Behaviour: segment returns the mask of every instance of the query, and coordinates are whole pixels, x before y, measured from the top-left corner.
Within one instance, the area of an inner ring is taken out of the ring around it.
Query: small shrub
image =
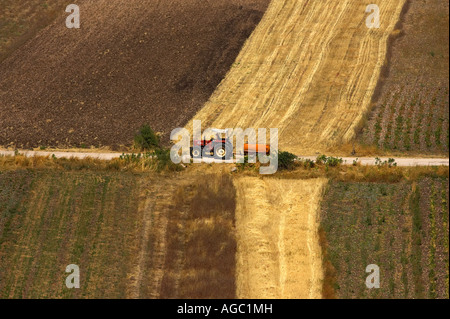
[[[341,158],[332,157],[328,157],[326,165],[327,164],[328,166],[335,167],[336,167],[343,163],[343,159]]]
[[[297,158],[297,156],[291,153],[287,152],[279,152],[278,155],[278,166],[279,170],[291,170],[295,168],[295,161]]]
[[[236,168],[237,166],[238,171],[258,171],[261,165],[257,160],[257,158],[255,159],[254,155],[245,155],[244,158],[244,162],[242,163],[236,163]]]
[[[328,167],[336,167],[343,163],[343,159],[342,158],[332,157],[333,156],[328,157],[325,155],[319,155],[316,160],[316,163],[320,165],[321,164],[327,165],[325,166]]]
[[[303,164],[304,168],[314,168],[315,166],[315,162],[313,160],[307,159],[304,162],[303,160]]]
[[[170,157],[170,149],[155,149],[151,155],[156,158],[157,162],[156,167],[157,171],[169,170],[170,171],[178,171],[182,169],[183,168],[179,165],[173,163]]]
[[[327,156],[325,155],[319,155],[316,160],[316,163],[319,164],[325,164],[327,160]]]
[[[154,132],[149,125],[146,124],[141,127],[139,131],[135,136],[134,138],[135,148],[139,149],[142,151],[155,149],[160,148],[160,140],[159,138]]]
[[[393,167],[397,167],[396,159],[390,158],[386,161],[382,161],[379,157],[376,157],[375,160],[375,165],[379,167],[389,167],[389,168]]]

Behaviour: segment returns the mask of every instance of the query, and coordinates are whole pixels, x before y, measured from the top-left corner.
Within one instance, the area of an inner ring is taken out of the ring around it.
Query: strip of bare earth
[[[28,157],[46,157],[67,158],[72,158],[83,159],[88,158],[104,160],[112,160],[120,157],[123,153],[105,153],[61,152],[30,151],[29,151],[19,151],[19,154]],[[408,167],[421,166],[449,166],[449,158],[395,158],[396,162],[398,166]],[[367,165],[372,166],[376,165],[376,158],[371,158],[343,157],[343,165],[351,165],[356,161],[363,165]],[[17,153],[13,151],[4,151],[0,150],[0,156],[13,156]],[[317,158],[313,156],[300,156],[301,159],[315,160]],[[204,159],[203,162],[207,163],[214,162],[214,160]],[[389,158],[380,158],[381,161],[387,161]]]

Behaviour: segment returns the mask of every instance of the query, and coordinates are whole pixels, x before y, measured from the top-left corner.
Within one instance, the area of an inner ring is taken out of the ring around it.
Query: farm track
[[[87,153],[79,152],[65,152],[35,151],[20,151],[19,153],[27,157],[41,156],[46,157],[52,157],[53,155],[57,158],[74,158],[81,159],[90,158],[104,160],[112,160],[120,157],[123,153],[111,153],[103,152],[105,153],[85,152]],[[419,166],[449,166],[449,158],[412,158],[395,158],[398,166],[408,167]],[[376,166],[376,158],[367,158],[343,157],[343,165],[352,165],[354,161],[357,161],[363,165]],[[0,150],[0,156],[14,156],[14,151],[8,151]],[[299,156],[303,159],[315,160],[316,156]],[[203,163],[212,163],[214,160],[205,159]],[[387,161],[388,158],[381,157],[380,161]]]
[[[326,179],[304,180],[278,180],[251,178],[245,177],[236,180],[237,198],[236,223],[238,245],[236,278],[237,298],[321,298],[322,282],[322,263],[317,232],[319,204],[323,188],[326,184]]]
[[[202,120],[202,127],[235,128],[279,128],[280,148],[298,154],[313,154],[317,151],[323,152],[329,148],[354,138],[356,127],[369,108],[371,99],[385,58],[388,38],[398,20],[405,1],[384,0],[379,2],[382,20],[380,29],[368,29],[364,23],[368,15],[365,10],[369,2],[354,0],[339,1],[273,0],[262,20],[244,46],[232,68],[206,104],[193,119]],[[186,127],[192,129],[191,121]]]
[[[142,183],[140,188],[142,192],[140,196],[140,205],[139,210],[142,217],[141,240],[135,262],[136,266],[135,271],[129,276],[133,278],[130,283],[128,296],[133,299],[140,299],[145,298],[158,299],[160,296],[162,279],[164,274],[164,268],[167,245],[166,235],[168,219],[167,214],[168,207],[172,204],[173,194],[180,181],[175,181],[172,179],[157,182],[145,179]]]
[[[145,298],[156,299],[162,298],[162,288],[163,278],[166,273],[173,271],[165,268],[166,264],[166,256],[169,248],[168,241],[168,226],[170,210],[174,210],[174,204],[176,191],[193,183],[194,178],[185,176],[183,178],[179,177],[173,177],[169,179],[164,179],[161,183],[161,179],[144,179],[140,187],[142,191],[140,199],[141,206],[140,210],[142,218],[141,241],[137,258],[135,263],[136,267],[133,276],[135,279],[130,286],[130,298],[139,299]],[[181,259],[176,262],[177,271],[175,271],[178,281],[183,275],[183,260]],[[172,236],[176,235],[171,233]]]

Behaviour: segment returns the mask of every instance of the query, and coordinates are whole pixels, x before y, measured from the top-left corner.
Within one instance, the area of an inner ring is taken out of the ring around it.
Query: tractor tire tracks
[[[327,181],[323,179],[303,180],[280,180],[245,177],[236,179],[237,199],[236,224],[238,245],[237,258],[237,272],[236,277],[238,298],[301,298],[321,299],[322,281],[322,263],[318,238],[318,208],[323,189]]]
[[[202,127],[235,128],[278,128],[281,148],[297,154],[313,154],[317,151],[321,152],[352,139],[357,126],[370,107],[371,98],[376,86],[387,51],[387,40],[400,16],[404,1],[384,0],[378,2],[381,18],[381,27],[377,29],[368,29],[365,22],[369,14],[365,12],[367,4],[358,0],[333,1],[281,0],[272,0],[262,20],[244,46],[232,68],[206,104],[193,119],[202,121]],[[192,130],[192,120],[186,127]]]

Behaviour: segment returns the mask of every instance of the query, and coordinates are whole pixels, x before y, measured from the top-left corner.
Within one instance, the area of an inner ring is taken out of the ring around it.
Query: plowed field
[[[58,146],[62,148],[70,146],[108,146],[129,145],[133,139],[134,132],[144,123],[149,123],[155,130],[163,133],[166,140],[172,129],[184,125],[200,109],[223,78],[238,54],[243,44],[261,18],[269,0],[217,0],[213,1],[191,0],[168,0],[164,1],[146,0],[123,1],[119,0],[82,0],[77,2],[80,8],[81,29],[66,29],[65,20],[69,14],[61,10],[57,19],[18,49],[0,64],[0,145],[6,146],[13,143],[18,147]],[[10,10],[20,10],[13,16],[20,17],[27,6],[24,2],[23,6],[14,5]],[[9,21],[8,14],[0,15],[0,21]],[[4,2],[7,7],[11,6],[11,2]]]

